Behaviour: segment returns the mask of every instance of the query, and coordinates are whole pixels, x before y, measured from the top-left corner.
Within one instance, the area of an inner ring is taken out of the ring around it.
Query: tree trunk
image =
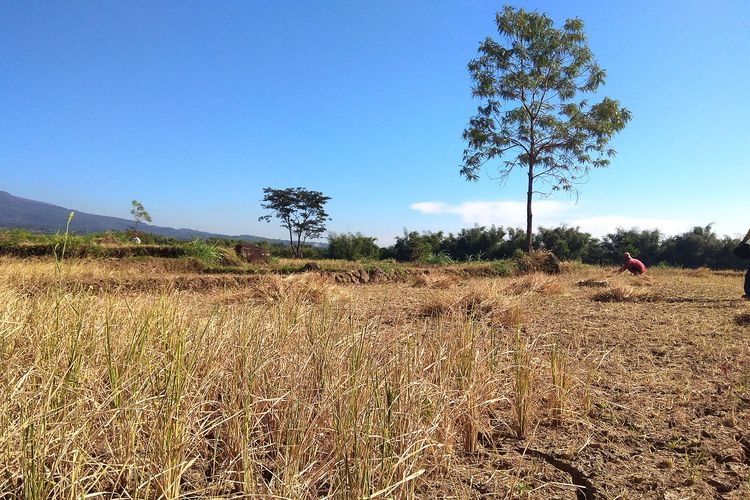
[[[290,242],[290,249],[292,250],[294,258],[296,258],[297,257],[296,250],[294,245],[293,234],[291,226],[292,225],[288,226]]]
[[[295,258],[302,258],[301,245],[301,233],[297,233],[297,238],[295,254]]]
[[[526,239],[526,252],[530,253],[532,249],[532,217],[533,219],[532,210],[533,182],[533,178],[534,168],[533,161],[530,161],[528,171],[528,179],[527,202],[527,216]]]

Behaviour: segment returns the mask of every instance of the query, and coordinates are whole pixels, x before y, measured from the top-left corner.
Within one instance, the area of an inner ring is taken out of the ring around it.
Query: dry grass
[[[443,316],[449,313],[453,306],[453,300],[450,295],[440,291],[433,291],[424,297],[419,312],[420,315],[435,318]]]
[[[546,294],[557,294],[562,293],[565,289],[560,278],[540,273],[533,273],[514,280],[506,287],[506,293],[513,295],[520,295],[537,293]]]
[[[609,281],[605,279],[600,279],[588,278],[577,282],[577,285],[582,287],[605,288],[609,286]]]
[[[740,326],[750,326],[750,312],[742,312],[744,313],[740,313],[735,316],[735,322]]]
[[[522,303],[511,303],[506,307],[495,311],[492,318],[494,323],[502,327],[517,328],[528,322],[529,312],[524,307]]]
[[[707,497],[745,498],[750,495],[749,472],[750,400],[748,304],[737,299],[738,276],[658,271],[648,281],[619,277],[606,285],[618,304],[592,300],[590,287],[576,285],[584,279],[601,279],[601,272],[588,268],[553,277],[537,274],[511,279],[474,279],[465,284],[432,275],[422,286],[400,283],[340,287],[321,275],[263,277],[205,291],[178,290],[154,286],[142,264],[93,262],[85,267],[67,263],[59,273],[52,262],[1,259],[0,264],[0,491],[8,498],[116,497],[121,498],[576,498],[574,484],[588,484],[589,498]],[[140,282],[127,289],[93,290],[86,283],[107,278]],[[154,262],[154,273],[187,280],[189,271],[167,270]]]
[[[637,296],[633,287],[627,286],[615,286],[603,291],[597,293],[592,296],[592,299],[599,302],[616,302],[633,301],[637,299]]]

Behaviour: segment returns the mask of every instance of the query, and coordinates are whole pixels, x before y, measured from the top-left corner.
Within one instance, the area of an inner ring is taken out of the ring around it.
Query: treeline
[[[562,260],[576,260],[585,263],[605,265],[619,265],[624,252],[628,252],[649,266],[660,264],[685,268],[744,269],[748,264],[734,257],[733,250],[740,241],[726,236],[718,237],[710,224],[704,227],[698,227],[679,235],[666,237],[658,230],[619,229],[599,239],[575,227],[564,226],[553,228],[540,227],[533,237],[534,247],[549,250]],[[475,226],[456,233],[404,231],[402,236],[397,237],[394,246],[379,248],[375,243],[375,239],[358,233],[330,234],[327,257],[353,260],[362,259],[391,258],[399,261],[428,262],[494,260],[509,258],[523,250],[525,242],[525,230],[512,228]]]
[[[550,250],[560,259],[600,265],[619,265],[623,252],[629,252],[648,266],[661,264],[684,268],[747,269],[747,262],[735,258],[733,251],[740,241],[726,236],[720,237],[709,226],[697,227],[680,235],[666,237],[658,230],[618,229],[598,240],[576,227],[539,228],[533,239],[534,247]],[[513,228],[475,226],[456,233],[404,231],[403,235],[396,237],[394,246],[378,247],[375,238],[356,233],[330,234],[327,247],[305,245],[302,249],[302,258],[311,259],[329,258],[352,260],[392,259],[404,262],[438,263],[499,260],[513,257],[525,249],[525,230]],[[37,255],[50,254],[54,246],[62,244],[63,234],[49,235],[16,229],[12,230],[0,230],[0,254]],[[117,251],[107,246],[114,244],[132,246],[131,235],[125,232],[108,232],[88,235],[69,235],[66,245],[66,256],[113,256]],[[183,250],[179,255],[192,255],[201,249],[225,247],[233,249],[238,240],[215,238],[191,242],[139,232],[143,248],[126,252],[127,255],[139,255],[152,246],[179,247]],[[261,242],[274,257],[290,258],[295,255],[289,245]]]

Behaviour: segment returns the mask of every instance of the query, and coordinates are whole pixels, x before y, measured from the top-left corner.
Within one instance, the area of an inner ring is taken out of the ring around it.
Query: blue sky
[[[363,232],[388,246],[403,229],[456,231],[478,223],[525,227],[525,178],[519,171],[502,187],[485,174],[478,182],[466,182],[458,173],[464,144],[460,134],[475,109],[466,66],[485,36],[497,36],[493,18],[503,3],[483,0],[407,1],[312,1],[259,0],[243,2],[92,2],[2,2],[0,14],[0,188],[13,194],[99,214],[127,217],[132,198],[142,201],[156,224],[233,234],[286,237],[279,226],[258,221],[263,187],[304,187],[328,194],[331,232]],[[564,196],[535,201],[535,226],[568,223],[599,236],[620,227],[658,228],[669,235],[712,222],[719,234],[742,235],[750,224],[746,209],[750,184],[750,102],[746,90],[750,77],[750,1],[512,1],[513,6],[546,12],[558,25],[576,15],[584,21],[590,49],[609,76],[600,93],[617,99],[632,112],[633,120],[611,143],[618,152],[609,169],[593,171],[577,202]]]

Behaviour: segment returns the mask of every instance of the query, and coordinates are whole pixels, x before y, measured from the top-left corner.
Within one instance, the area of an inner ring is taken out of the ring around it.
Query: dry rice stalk
[[[556,282],[556,279],[547,275],[539,273],[534,273],[515,280],[506,287],[505,291],[513,295],[519,295],[535,293],[545,290],[545,287],[549,287],[550,290],[560,289],[550,283]]]
[[[603,288],[609,286],[609,281],[606,279],[601,279],[587,278],[589,279],[582,280],[577,282],[577,285],[581,287],[586,287]]]
[[[624,285],[618,285],[610,288],[610,289],[597,293],[592,296],[592,300],[599,302],[633,302],[642,301],[648,299],[649,295],[645,291],[635,290],[632,286]]]
[[[429,317],[441,317],[447,314],[451,309],[453,305],[452,297],[448,294],[442,291],[434,290],[436,291],[430,291],[423,299],[418,311],[419,315]]]
[[[514,303],[503,309],[496,311],[493,315],[493,322],[502,326],[510,328],[517,328],[526,323],[528,312],[522,303]]]

